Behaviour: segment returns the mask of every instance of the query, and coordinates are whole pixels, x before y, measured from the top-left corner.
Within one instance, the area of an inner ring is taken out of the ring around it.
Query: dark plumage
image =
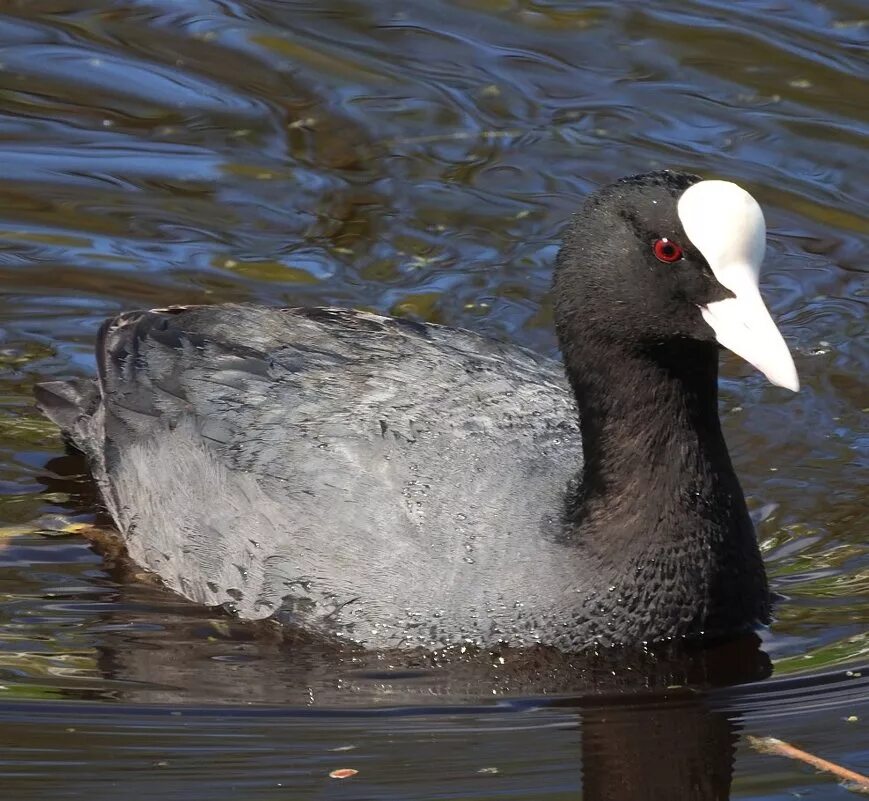
[[[732,296],[680,224],[677,201],[697,177],[664,171],[621,181],[594,194],[568,228],[555,275],[556,325],[567,368],[529,351],[462,331],[341,309],[276,309],[251,306],[190,307],[126,313],[104,324],[97,343],[98,381],[52,382],[37,389],[39,405],[87,456],[105,501],[135,561],[160,575],[170,588],[202,604],[225,604],[243,618],[271,617],[374,648],[539,642],[574,651],[596,642],[639,642],[703,633],[730,636],[768,619],[769,603],[762,560],[717,419],[717,337],[697,308]],[[684,258],[663,266],[649,247],[660,236],[682,243]]]

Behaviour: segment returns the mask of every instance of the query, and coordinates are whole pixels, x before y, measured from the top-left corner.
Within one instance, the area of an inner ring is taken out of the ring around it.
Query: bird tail
[[[54,381],[37,384],[34,389],[37,408],[60,428],[67,440],[79,450],[85,451],[90,421],[99,406],[100,394],[96,381],[92,379],[75,379],[67,381]]]

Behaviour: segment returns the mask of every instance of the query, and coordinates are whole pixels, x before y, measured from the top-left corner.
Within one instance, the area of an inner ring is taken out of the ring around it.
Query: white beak
[[[762,300],[759,289],[759,274],[765,251],[766,233],[764,218],[760,207],[750,194],[735,184],[723,181],[707,180],[693,185],[684,192],[678,203],[678,214],[688,237],[706,259],[718,282],[734,293],[735,297],[713,302],[700,307],[704,320],[713,330],[719,343],[752,364],[774,384],[798,391],[799,381],[794,363],[788,348]]]

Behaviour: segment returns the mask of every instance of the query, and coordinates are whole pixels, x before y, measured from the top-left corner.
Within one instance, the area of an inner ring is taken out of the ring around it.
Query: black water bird
[[[87,456],[102,496],[134,561],[159,575],[168,587],[201,604],[226,606],[243,619],[269,617],[373,649],[541,643],[572,652],[596,643],[651,642],[681,637],[735,635],[769,619],[768,587],[751,520],[720,429],[716,398],[719,343],[746,359],[778,385],[799,388],[793,361],[758,292],[758,275],[765,248],[765,224],[758,203],[736,184],[665,171],[623,179],[592,194],[567,228],[554,277],[555,320],[564,363],[466,331],[335,308],[282,309],[240,305],[182,307],[125,313],[104,323],[97,341],[98,378],[39,385],[38,405]]]

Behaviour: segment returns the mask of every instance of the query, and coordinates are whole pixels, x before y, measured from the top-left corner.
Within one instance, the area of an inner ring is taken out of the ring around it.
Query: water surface
[[[774,736],[869,774],[867,684],[869,556],[865,542],[866,284],[866,5],[859,2],[779,0],[583,4],[500,0],[413,3],[363,2],[20,0],[0,8],[0,655],[0,775],[6,798],[197,798],[712,799],[762,799],[850,797],[849,790],[797,763],[753,751],[746,735]],[[613,686],[557,669],[492,664],[395,674],[388,664],[357,664],[246,626],[168,595],[117,559],[104,560],[80,537],[53,534],[62,522],[92,523],[98,510],[80,461],[66,456],[58,433],[32,409],[31,392],[36,381],[92,373],[92,339],[102,319],[123,309],[176,303],[238,301],[349,305],[472,329],[556,355],[547,285],[560,230],[585,193],[604,181],[664,166],[739,181],[762,201],[771,230],[764,293],[795,355],[804,388],[797,396],[773,387],[734,357],[724,356],[721,408],[728,441],[755,518],[774,587],[784,598],[761,647],[681,681],[719,687],[708,694],[650,686],[622,668]],[[343,781],[327,775],[345,766],[360,773]]]

